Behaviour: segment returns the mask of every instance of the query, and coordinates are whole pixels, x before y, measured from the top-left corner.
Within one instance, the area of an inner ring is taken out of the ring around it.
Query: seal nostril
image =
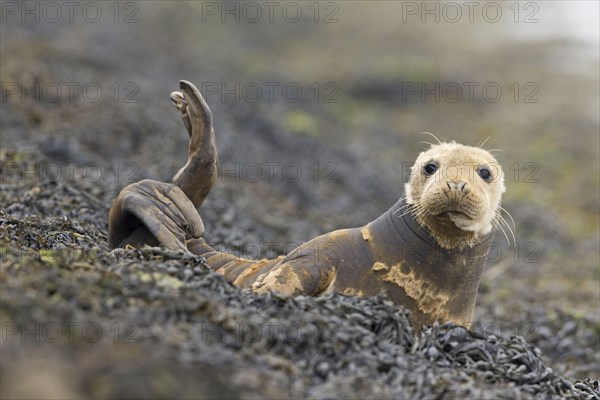
[[[456,190],[461,191],[465,191],[467,187],[467,182],[463,181],[454,182],[452,181],[447,181],[447,185],[448,187],[451,191]]]

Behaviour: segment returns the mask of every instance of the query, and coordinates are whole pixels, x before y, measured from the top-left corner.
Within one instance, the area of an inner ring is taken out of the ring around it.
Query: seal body
[[[412,321],[416,326],[449,321],[464,325],[471,323],[478,287],[486,256],[490,249],[495,227],[504,220],[499,214],[504,184],[502,170],[490,153],[478,147],[465,146],[454,142],[437,144],[420,154],[412,168],[410,179],[405,188],[406,195],[374,221],[360,228],[342,229],[320,236],[273,260],[249,260],[216,250],[203,240],[204,225],[197,211],[215,183],[218,159],[211,111],[195,85],[181,80],[180,91],[171,93],[171,99],[180,113],[190,136],[187,162],[174,177],[172,183],[145,180],[129,185],[120,192],[111,208],[109,220],[109,244],[111,248],[118,247],[160,244],[175,250],[188,251],[204,256],[208,265],[235,285],[258,293],[275,292],[282,296],[301,294],[315,296],[333,291],[344,295],[371,296],[386,293],[394,302],[412,311]]]
[[[338,230],[318,237],[298,247],[287,255],[271,260],[254,260],[242,259],[230,254],[216,251],[201,239],[188,241],[188,247],[192,252],[206,257],[209,267],[237,286],[258,292],[273,291],[285,296],[300,294],[317,296],[324,293],[335,292],[345,295],[370,296],[386,293],[392,301],[411,310],[411,320],[415,326],[430,325],[435,321],[452,322],[463,325],[471,322],[482,270],[492,242],[493,234],[489,234],[475,246],[449,250],[441,247],[436,241],[415,219],[410,213],[399,214],[407,204],[400,199],[396,204],[375,220],[364,227]]]

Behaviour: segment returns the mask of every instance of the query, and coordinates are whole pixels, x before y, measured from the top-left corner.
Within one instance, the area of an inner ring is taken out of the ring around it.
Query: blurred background
[[[519,334],[546,351],[560,372],[576,378],[598,377],[598,339],[600,335],[599,220],[600,162],[598,2],[588,1],[514,2],[425,2],[354,1],[322,2],[82,2],[71,9],[61,3],[2,1],[0,43],[2,95],[1,134],[4,179],[10,175],[9,164],[35,158],[58,167],[59,179],[71,183],[68,166],[88,178],[76,183],[99,202],[84,216],[106,233],[107,209],[118,191],[129,183],[146,178],[168,181],[186,161],[187,132],[168,97],[182,78],[198,85],[213,111],[221,164],[220,179],[200,212],[205,221],[209,241],[241,254],[268,255],[332,229],[363,225],[382,213],[402,195],[410,165],[432,138],[419,133],[431,132],[443,140],[475,145],[485,140],[505,170],[507,191],[502,205],[514,218],[516,243],[508,243],[501,232],[495,237],[501,249],[484,271],[476,312],[476,326],[488,333]],[[2,206],[9,215],[71,216],[74,205],[48,208],[23,201],[23,195],[36,196],[24,189],[2,191]],[[573,323],[563,332],[561,342],[551,341],[547,326],[564,329],[564,317]],[[53,178],[55,171],[41,168],[41,180]],[[247,244],[277,242],[256,251]]]

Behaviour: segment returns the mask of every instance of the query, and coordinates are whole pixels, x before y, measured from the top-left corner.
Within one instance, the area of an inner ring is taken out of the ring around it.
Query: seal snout
[[[469,195],[470,189],[468,183],[462,180],[446,180],[446,185],[444,188],[441,184],[439,188],[443,191],[447,198],[449,203],[459,205],[462,203],[465,196]]]
[[[468,183],[462,180],[456,181],[447,180],[447,185],[450,191],[452,192],[456,191],[459,192],[466,192],[468,189]]]
[[[440,204],[442,212],[446,212],[450,216],[461,217],[465,217],[472,220],[475,214],[469,205],[473,203],[469,199],[472,195],[470,187],[466,181],[458,179],[451,180],[450,179],[446,181],[446,186],[440,185],[440,190],[445,194],[445,204]]]

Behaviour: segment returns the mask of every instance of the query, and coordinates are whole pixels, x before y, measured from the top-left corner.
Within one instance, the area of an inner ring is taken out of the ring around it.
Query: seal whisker
[[[425,210],[425,206],[422,204],[410,204],[411,207],[409,209],[410,212],[416,213],[420,213]]]
[[[512,236],[514,245],[516,245],[516,237],[515,237],[513,229],[508,225],[507,221],[503,218],[499,212],[498,213],[497,211],[496,216],[498,219],[498,225],[500,228],[500,222],[504,223],[507,229],[508,229]],[[510,246],[510,241],[509,244]]]
[[[502,226],[498,221],[499,220],[493,220],[492,223],[498,228],[502,231],[506,239],[509,246],[511,245],[510,240],[506,232]]]
[[[396,215],[402,211],[403,211],[412,205],[410,204],[406,204],[400,207],[396,210],[394,211],[394,215]]]
[[[408,210],[403,213],[399,215],[396,215],[396,217],[400,219],[404,217],[406,215],[411,214],[411,210]]]
[[[415,207],[413,216],[417,217],[417,221],[418,221],[420,226],[424,225],[418,220],[421,220],[425,215],[426,214],[424,208],[422,207]]]
[[[512,222],[513,228],[516,229],[515,221],[514,220],[512,216],[506,209],[499,205],[498,207],[499,209],[500,210],[506,213],[511,220]]]
[[[488,136],[484,141],[479,143],[477,146],[478,148],[482,148],[482,147],[491,137],[492,136]]]
[[[432,136],[437,141],[440,146],[443,143],[440,140],[437,136],[430,132],[421,132],[421,134],[426,134]]]
[[[404,213],[398,216],[398,218],[402,218],[403,217],[406,215],[410,214],[414,216],[415,216],[415,214],[413,210],[409,210]]]
[[[394,211],[394,215],[396,215],[401,212],[412,206],[413,206],[413,204],[407,203],[403,205],[396,210]],[[406,199],[406,195],[403,195],[400,199],[400,201],[405,201]]]
[[[504,235],[504,236],[506,239],[506,241],[509,245],[510,247],[510,241],[509,243],[508,237],[505,232],[497,221],[492,222],[492,223],[496,229],[501,230]]]
[[[418,207],[412,204],[406,204],[397,211],[404,211],[402,214],[398,215],[396,214],[398,218],[401,218],[408,214],[412,214],[414,217],[416,214],[417,208]]]
[[[408,209],[404,210],[404,211],[400,216],[399,214],[398,218],[401,218],[408,214],[412,214],[414,216],[416,215],[416,211],[417,211],[415,207],[409,207]],[[411,206],[410,204],[409,206]]]

